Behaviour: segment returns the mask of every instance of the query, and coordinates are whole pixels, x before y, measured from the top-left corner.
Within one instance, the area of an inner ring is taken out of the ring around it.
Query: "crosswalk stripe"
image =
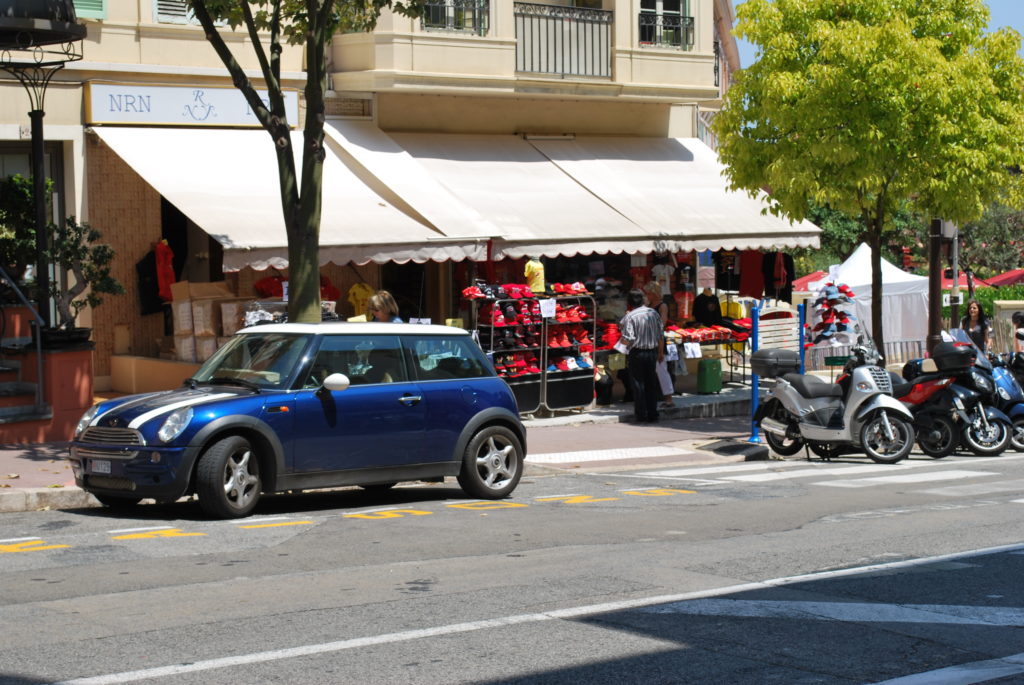
[[[883,484],[907,484],[947,480],[953,480],[984,476],[999,475],[993,472],[975,471],[961,470],[963,471],[941,471],[856,479],[847,479],[817,482],[813,484],[832,487],[859,488]]]
[[[872,473],[888,471],[892,471],[893,465],[872,464],[856,466],[841,465],[834,465],[827,467],[819,467],[773,473],[755,474],[725,477],[726,480],[749,482],[764,482],[785,479],[807,477],[819,477],[824,475],[841,474],[851,474]]]
[[[1024,480],[1013,480],[1011,481],[1005,481],[945,487],[920,491],[923,493],[958,497],[982,495],[1003,492],[1024,491]],[[1024,503],[1024,499],[1016,501]]]
[[[556,453],[530,454],[526,457],[526,462],[537,463],[564,463],[602,461],[655,457],[692,455],[693,452],[680,448],[661,446],[649,446],[645,447],[620,448],[600,450],[590,450]]]

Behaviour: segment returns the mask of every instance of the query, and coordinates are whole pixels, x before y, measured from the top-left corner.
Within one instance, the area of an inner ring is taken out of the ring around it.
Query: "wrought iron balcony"
[[[638,17],[639,41],[641,46],[649,46],[675,48],[685,50],[692,50],[694,43],[694,17],[669,14],[660,14],[652,12],[641,12]]]
[[[468,33],[481,36],[488,34],[489,22],[489,0],[428,0],[424,6],[424,13],[421,20],[421,25],[424,29]]]
[[[614,12],[605,10],[516,2],[514,2],[514,14],[517,43],[516,52],[516,70],[522,72],[570,76],[607,78],[611,76],[611,30]]]

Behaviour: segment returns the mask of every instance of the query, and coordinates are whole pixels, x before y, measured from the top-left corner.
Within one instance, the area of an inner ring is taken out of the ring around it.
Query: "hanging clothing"
[[[165,302],[171,302],[173,298],[171,291],[171,285],[176,282],[175,272],[173,267],[174,253],[165,240],[162,240],[155,244],[154,250],[158,291],[159,297]]]
[[[763,297],[765,283],[762,269],[764,256],[761,252],[754,250],[743,250],[740,255],[740,274],[739,295],[752,297],[759,300]]]
[[[156,254],[151,250],[135,265],[137,280],[137,288],[139,296],[140,311],[142,315],[158,313],[163,311],[163,303],[159,289]]]
[[[349,288],[347,298],[352,307],[354,312],[358,315],[367,311],[367,303],[370,297],[375,294],[375,290],[370,286],[364,282],[359,282]]]
[[[764,290],[765,297],[784,301],[791,302],[795,270],[792,256],[781,252],[775,252],[765,254],[762,264],[762,271],[765,283]]]
[[[740,273],[739,252],[732,250],[722,250],[714,254],[714,259],[716,279],[716,286],[718,290],[738,291],[740,282]]]
[[[545,291],[545,267],[541,261],[534,259],[529,259],[524,268],[524,275],[531,291],[539,295]]]

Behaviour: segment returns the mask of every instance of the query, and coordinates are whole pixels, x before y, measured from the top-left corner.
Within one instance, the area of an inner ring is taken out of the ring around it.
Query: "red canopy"
[[[973,280],[975,289],[982,288],[991,287],[992,284],[990,280],[984,280],[974,275]],[[961,290],[966,290],[968,286],[966,274],[961,271],[958,275],[959,286]],[[953,282],[952,278],[943,277],[941,283],[941,290],[952,290]]]
[[[1024,282],[1024,269],[1014,269],[988,279],[987,280],[988,283],[993,286],[1001,286],[1012,285]]]
[[[817,271],[802,277],[798,278],[793,281],[793,290],[800,291],[806,291],[811,283],[815,283],[822,280],[826,279],[828,275],[827,272],[821,271]]]

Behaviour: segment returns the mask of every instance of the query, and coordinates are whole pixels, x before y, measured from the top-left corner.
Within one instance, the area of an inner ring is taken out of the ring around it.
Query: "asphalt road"
[[[454,484],[401,487],[382,495],[349,491],[270,498],[250,520],[208,521],[194,503],[143,507],[129,517],[101,509],[10,514],[0,517],[0,683],[76,682],[81,683],[793,683],[925,683],[1024,682],[1024,546],[1021,542],[1024,454],[990,458],[956,456],[937,461],[918,456],[892,467],[852,458],[830,463],[793,461],[688,465],[649,463],[610,469],[597,449],[593,461],[526,477],[510,501],[467,501]]]

